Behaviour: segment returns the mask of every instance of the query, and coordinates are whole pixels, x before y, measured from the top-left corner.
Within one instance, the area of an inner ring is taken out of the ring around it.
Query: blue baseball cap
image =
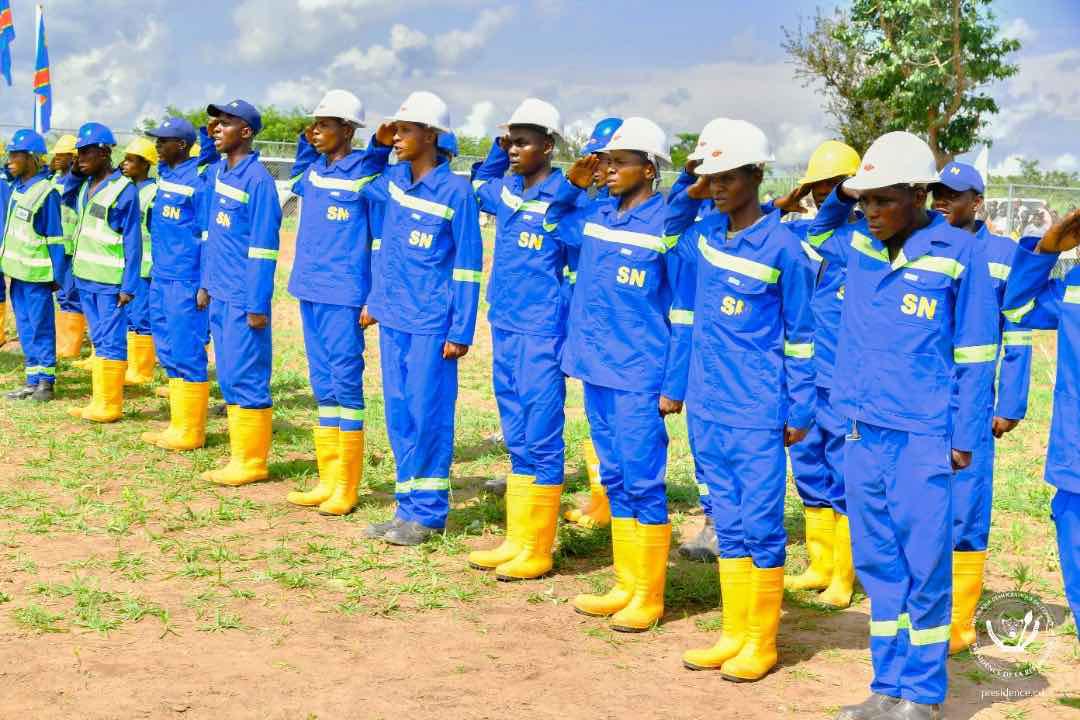
[[[456,157],[459,153],[459,148],[457,139],[455,134],[451,132],[444,132],[439,134],[437,142],[437,150],[448,153],[452,157]]]
[[[195,143],[196,131],[193,125],[187,120],[181,117],[167,117],[160,126],[145,133],[149,136],[157,138],[175,138],[187,141],[189,146]]]
[[[239,118],[245,121],[252,129],[254,134],[258,134],[262,128],[260,112],[252,105],[242,99],[238,99],[228,103],[207,105],[207,113],[212,117],[217,117],[223,114],[231,115]]]
[[[30,129],[20,129],[14,133],[10,141],[6,147],[6,152],[25,152],[42,155],[47,152],[45,141],[43,137],[38,133]]]
[[[938,183],[943,185],[957,192],[972,190],[981,196],[985,190],[985,183],[979,171],[973,166],[965,163],[951,162],[940,171]]]
[[[590,137],[581,150],[581,157],[602,151],[608,144],[615,131],[623,124],[622,118],[610,117],[602,120],[597,123]]]
[[[117,143],[112,131],[106,126],[100,123],[92,122],[87,122],[80,127],[77,134],[76,149],[98,145],[115,146]]]

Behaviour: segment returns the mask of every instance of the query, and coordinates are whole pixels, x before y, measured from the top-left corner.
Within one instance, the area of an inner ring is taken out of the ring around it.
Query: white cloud
[[[1036,40],[1038,34],[1023,17],[1016,17],[1001,26],[999,35],[1004,38],[1019,40],[1022,44],[1026,45]]]
[[[813,127],[783,121],[779,126],[777,136],[773,140],[774,154],[778,163],[785,165],[800,165],[805,164],[811,153],[823,142],[830,137],[820,126]]]
[[[327,88],[319,81],[307,75],[298,80],[284,80],[273,83],[266,91],[266,99],[269,103],[286,108],[300,107],[310,109],[315,107]]]
[[[491,127],[495,111],[495,106],[493,102],[486,100],[474,103],[464,122],[456,131],[463,136],[476,137],[485,137]]]
[[[1066,152],[1056,158],[1053,164],[1055,169],[1068,172],[1072,172],[1080,169],[1080,161],[1074,153]]]
[[[422,48],[428,45],[428,36],[420,31],[412,29],[402,24],[398,23],[393,25],[390,32],[390,47],[395,52],[401,52],[406,50]]]
[[[991,168],[991,174],[997,176],[1001,176],[1018,175],[1021,171],[1020,161],[1024,159],[1020,154],[1010,154],[1001,163]]]
[[[480,13],[471,28],[464,30],[452,30],[436,38],[434,44],[436,56],[442,65],[455,65],[469,54],[486,44],[489,37],[515,14],[513,7],[505,7],[497,10],[485,10]]]

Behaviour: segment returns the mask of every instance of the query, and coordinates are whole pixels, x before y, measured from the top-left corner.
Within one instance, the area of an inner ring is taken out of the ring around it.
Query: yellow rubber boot
[[[171,425],[155,444],[167,450],[184,451],[197,449],[205,446],[207,416],[209,396],[209,382],[189,382],[178,380],[170,393],[170,405],[179,416],[175,426]]]
[[[324,515],[343,516],[351,512],[357,506],[364,469],[364,457],[365,437],[363,429],[358,431],[341,431],[339,435],[340,459],[338,481],[330,498],[319,505],[319,513]]]
[[[662,618],[664,607],[664,596],[671,530],[670,524],[652,525],[638,523],[635,578],[635,589],[633,597],[627,606],[612,616],[612,629],[621,632],[640,632],[648,630]]]
[[[216,484],[230,486],[240,486],[259,481],[269,479],[268,460],[272,429],[272,408],[256,409],[241,408],[235,405],[228,405],[231,457],[228,464],[222,469],[203,472],[202,479]]]
[[[746,641],[738,654],[721,666],[722,677],[737,682],[750,682],[762,679],[776,664],[778,659],[776,641],[779,625],[784,586],[783,567],[765,569],[754,567],[752,571],[752,580]]]
[[[623,609],[631,602],[635,589],[637,522],[632,518],[613,518],[611,525],[613,560],[616,581],[614,587],[603,595],[579,594],[573,599],[573,605],[576,611],[581,614],[600,617],[611,615]]]
[[[805,535],[809,564],[804,572],[796,576],[785,576],[784,587],[791,590],[826,589],[830,583],[833,569],[833,547],[836,518],[833,508],[819,508],[805,507]]]
[[[169,394],[170,414],[170,419],[169,424],[165,430],[160,432],[148,431],[141,434],[140,439],[145,442],[156,445],[165,437],[169,436],[176,437],[180,432],[180,426],[182,412],[179,386],[183,381],[178,378],[169,378],[169,388],[175,388],[175,390]]]
[[[512,559],[496,567],[497,579],[505,581],[523,580],[539,578],[547,574],[553,568],[553,552],[558,521],[562,485],[541,485],[533,483],[530,488],[523,546],[520,552]]]
[[[600,478],[600,462],[594,446],[591,440],[584,443],[583,452],[585,459],[590,488],[590,499],[581,510],[570,510],[565,513],[564,518],[569,521],[587,528],[605,527],[610,524],[612,519],[609,502]]]
[[[504,539],[496,548],[489,550],[480,550],[469,552],[468,563],[473,569],[492,570],[515,557],[522,551],[529,515],[530,488],[535,481],[535,476],[510,473],[507,478],[507,487],[505,495],[506,519],[506,529]]]
[[[970,648],[976,639],[976,631],[974,625],[974,617],[982,591],[986,555],[986,551],[954,551],[953,556],[953,598],[951,632],[949,653],[954,654]]]
[[[7,340],[6,322],[7,316],[7,302],[0,302],[0,345],[6,344]]]
[[[316,425],[313,429],[314,445],[317,465],[318,481],[316,486],[306,491],[293,491],[288,493],[286,500],[292,504],[305,507],[317,506],[329,499],[338,483],[341,475],[341,457],[340,430],[338,426],[329,427]]]
[[[86,329],[86,323],[85,316],[81,313],[59,310],[56,316],[56,358],[61,359],[79,358]]]
[[[130,331],[127,335],[128,356],[129,360],[125,381],[126,385],[141,385],[150,383],[153,379],[153,373],[156,360],[152,336],[136,334]]]
[[[71,365],[76,368],[93,372],[94,363],[97,356],[92,346],[90,355],[83,359],[75,360],[72,361]]]
[[[818,595],[818,601],[824,604],[839,608],[846,608],[850,606],[853,593],[855,578],[855,570],[853,564],[849,518],[837,512],[833,550],[833,572],[831,581],[827,589]]]
[[[692,670],[704,670],[719,669],[723,663],[737,655],[744,645],[747,631],[753,566],[751,557],[723,558],[718,559],[722,606],[722,636],[713,647],[687,650],[683,655],[683,665]]]
[[[68,414],[76,418],[83,419],[85,414],[101,414],[103,411],[103,391],[104,387],[103,370],[99,357],[91,356],[92,362],[90,366],[91,378],[91,400],[88,405],[81,407],[68,408]]]
[[[127,363],[123,361],[111,360],[97,357],[92,372],[93,399],[90,405],[81,409],[77,415],[72,410],[68,413],[86,420],[101,423],[111,423],[120,419],[123,412],[123,397],[124,379]]]

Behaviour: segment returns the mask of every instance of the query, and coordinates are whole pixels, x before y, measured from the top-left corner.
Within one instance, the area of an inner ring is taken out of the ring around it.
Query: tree
[[[672,165],[675,169],[680,170],[684,167],[687,161],[687,157],[696,147],[700,135],[696,133],[683,132],[676,134],[677,142],[673,143],[670,148],[670,154]]]
[[[1013,76],[1019,67],[1008,60],[1021,46],[1018,40],[1001,37],[989,0],[853,0],[850,10],[827,17],[819,13],[808,32],[801,23],[795,32],[786,31],[784,46],[796,64],[796,74],[809,83],[821,81],[827,101],[826,109],[847,141],[862,150],[873,137],[892,130],[907,130],[925,136],[940,167],[980,143],[991,144],[983,134],[991,116],[1000,110],[986,90],[987,84]]]
[[[311,114],[298,107],[288,110],[283,110],[271,105],[260,108],[262,127],[257,139],[263,141],[295,142],[298,136],[312,121]],[[173,106],[167,106],[161,118],[146,118],[141,121],[142,132],[158,126],[167,116],[178,116],[186,118],[197,128],[205,125],[209,119],[204,106],[190,110],[182,110]],[[357,133],[358,140],[362,133]]]

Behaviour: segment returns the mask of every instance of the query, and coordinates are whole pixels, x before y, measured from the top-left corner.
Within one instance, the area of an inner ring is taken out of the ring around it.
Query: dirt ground
[[[757,684],[731,684],[712,673],[683,670],[681,651],[716,641],[720,617],[715,567],[687,562],[672,551],[664,622],[637,636],[610,632],[605,621],[576,615],[568,602],[576,593],[606,587],[611,579],[607,533],[561,530],[556,572],[543,580],[506,585],[466,567],[466,551],[496,543],[502,527],[501,502],[480,491],[486,477],[509,469],[490,386],[490,342],[482,322],[474,349],[462,364],[454,474],[454,510],[447,533],[417,549],[387,548],[362,538],[363,527],[388,516],[392,506],[393,465],[383,427],[376,335],[369,330],[367,479],[373,491],[349,518],[326,518],[283,502],[286,491],[311,484],[315,472],[310,433],[316,411],[307,383],[295,301],[284,293],[289,253],[284,252],[275,314],[275,429],[271,481],[239,489],[211,488],[197,477],[228,455],[223,418],[212,418],[208,448],[181,456],[143,445],[138,434],[167,420],[166,404],[144,387],[129,391],[125,420],[112,426],[90,426],[70,420],[64,410],[89,396],[88,373],[61,367],[58,402],[46,408],[3,402],[0,413],[0,718],[336,719],[341,718],[829,718],[840,705],[863,699],[870,678],[867,601],[860,592],[853,608],[839,612],[814,605],[812,593],[787,593],[780,632],[780,667]],[[1041,481],[1052,381],[1053,336],[1039,336],[1030,419],[999,447],[988,591],[1029,589],[1051,606],[1059,622],[1048,659],[1024,680],[1003,680],[984,671],[967,652],[950,661],[951,691],[946,709],[951,720],[1080,717],[1080,657],[1075,622],[1065,608],[1048,506],[1051,492]],[[695,535],[701,523],[683,419],[670,420],[669,496],[677,536]],[[582,502],[586,485],[579,445],[587,432],[577,386],[569,390],[566,505]],[[789,567],[805,565],[801,511],[792,489],[788,501]],[[7,386],[19,382],[22,359],[15,341],[0,349],[0,380]]]

